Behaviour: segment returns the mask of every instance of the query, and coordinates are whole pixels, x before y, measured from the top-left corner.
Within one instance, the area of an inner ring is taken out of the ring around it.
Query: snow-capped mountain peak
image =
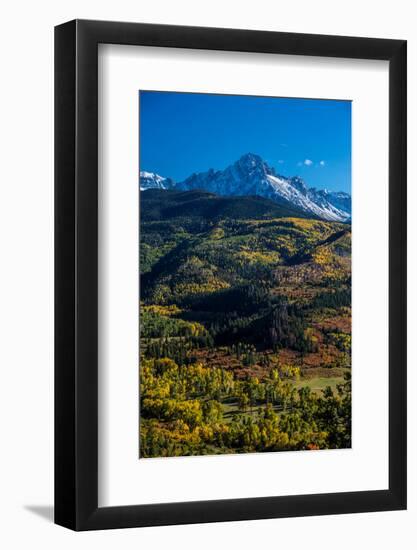
[[[270,174],[274,176],[275,172],[274,169],[269,166],[260,156],[252,153],[247,153],[237,160],[233,165],[236,171],[246,176],[261,176]]]
[[[173,182],[170,178],[166,178],[155,173],[145,171],[141,171],[139,175],[140,177],[140,190],[144,190],[152,188],[167,189],[173,186]]]
[[[287,177],[277,174],[274,168],[270,166],[258,155],[248,152],[235,162],[223,170],[215,170],[211,169],[205,172],[195,173],[179,183],[174,183],[171,179],[162,177],[157,174],[145,172],[141,172],[140,181],[141,190],[152,188],[168,189],[172,188],[184,190],[202,189],[220,195],[232,196],[257,195],[274,201],[281,204],[290,205],[320,218],[333,221],[348,221],[351,216],[351,199],[349,194],[342,192],[331,192],[308,187],[303,179],[299,176]]]

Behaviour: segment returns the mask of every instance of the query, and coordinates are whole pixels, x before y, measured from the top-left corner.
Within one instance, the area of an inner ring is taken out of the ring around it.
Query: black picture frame
[[[205,28],[97,21],[75,20],[55,27],[55,523],[76,530],[86,530],[302,516],[377,511],[402,510],[406,508],[406,41],[212,28]],[[328,494],[315,494],[113,507],[98,507],[98,352],[97,348],[98,316],[98,44],[118,44],[345,58],[384,60],[389,62],[389,472],[389,489]]]

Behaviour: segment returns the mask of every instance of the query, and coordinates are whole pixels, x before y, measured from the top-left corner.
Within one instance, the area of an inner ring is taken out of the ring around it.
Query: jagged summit
[[[251,196],[255,195],[270,199],[279,204],[286,206],[291,206],[304,212],[330,221],[348,221],[351,216],[351,198],[349,194],[342,192],[331,192],[308,187],[304,180],[300,176],[288,177],[280,175],[258,155],[253,153],[246,153],[232,164],[223,170],[210,169],[206,172],[194,173],[183,181],[175,183],[171,179],[147,172],[140,172],[140,186],[142,190],[151,188],[185,190],[202,189],[223,196]]]
[[[251,153],[246,153],[235,162],[233,166],[238,170],[248,175],[250,174],[254,176],[257,175],[275,175],[275,170],[271,167],[258,155]]]

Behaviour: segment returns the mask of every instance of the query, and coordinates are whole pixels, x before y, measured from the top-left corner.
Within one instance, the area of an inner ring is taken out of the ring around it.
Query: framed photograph
[[[55,246],[56,268],[55,397],[55,522],[75,530],[86,530],[406,509],[406,41],[394,40],[76,20],[55,27]]]

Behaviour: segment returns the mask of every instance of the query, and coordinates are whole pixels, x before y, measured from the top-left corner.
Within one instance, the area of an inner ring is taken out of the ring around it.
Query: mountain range
[[[234,163],[223,170],[217,170],[211,169],[205,172],[194,173],[180,183],[152,172],[140,172],[140,190],[154,189],[182,191],[202,190],[222,196],[231,197],[241,196],[250,197],[256,196],[271,200],[275,203],[303,217],[309,215],[330,221],[349,222],[351,218],[351,196],[345,192],[331,192],[325,189],[318,189],[307,186],[303,179],[297,176],[287,177],[279,174],[258,155],[247,153]]]

